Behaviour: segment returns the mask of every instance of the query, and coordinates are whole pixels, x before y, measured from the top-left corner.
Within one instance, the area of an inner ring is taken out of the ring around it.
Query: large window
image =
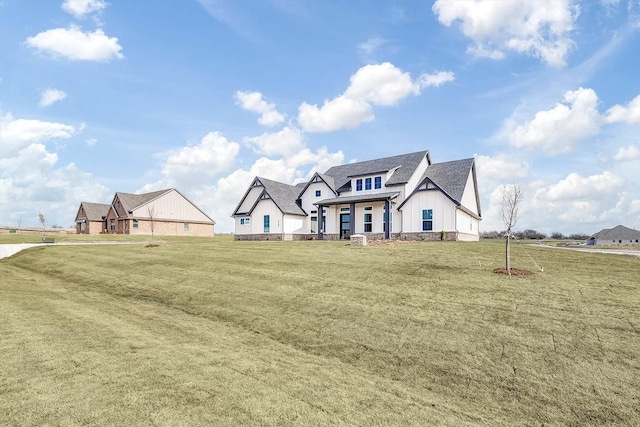
[[[372,188],[372,179],[370,178],[366,178],[365,181],[365,190],[371,190]]]
[[[270,216],[268,215],[264,215],[264,231],[265,233],[269,233],[270,231]]]
[[[429,210],[423,210],[422,213],[422,217],[423,221],[421,222],[423,223],[422,228],[423,231],[432,231],[433,229],[433,213],[432,209],[427,209]]]
[[[356,182],[356,191],[362,191],[362,179],[357,179]]]
[[[374,188],[377,189],[381,189],[381,177],[379,176],[374,178]]]

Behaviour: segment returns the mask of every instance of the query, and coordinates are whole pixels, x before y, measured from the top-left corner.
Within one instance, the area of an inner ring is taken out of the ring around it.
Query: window
[[[242,225],[246,225],[250,224],[250,218],[241,218],[240,220],[240,224]]]
[[[321,197],[321,190],[316,190],[315,192],[315,196],[317,197]]]
[[[365,213],[364,216],[364,232],[372,232],[372,214],[370,213]]]
[[[379,176],[374,178],[374,188],[376,189],[380,189],[381,187],[381,177]]]
[[[346,207],[345,208],[341,208],[340,211],[343,212],[349,212],[350,210],[350,208]]]
[[[110,222],[110,230],[113,231],[115,230],[115,219],[111,219]]]
[[[369,206],[370,207],[364,207],[364,211],[372,211],[373,209],[373,208]]]
[[[356,191],[362,191],[362,179],[357,179],[356,182]]]
[[[263,225],[264,227],[264,231],[265,233],[269,233],[270,231],[270,216],[268,215],[264,215]]]
[[[372,179],[370,178],[366,178],[365,181],[365,190],[371,190],[372,186]]]
[[[317,231],[317,218],[316,216],[312,216],[311,219],[311,225],[310,232],[312,233],[316,233]]]
[[[80,222],[80,229],[81,231],[85,231],[86,229],[86,222],[82,222],[81,224]]]
[[[427,209],[429,210],[423,210],[422,213],[423,224],[422,229],[424,231],[432,231],[433,229],[433,214],[432,209]]]
[[[184,224],[184,231],[189,231],[189,224],[190,223],[186,222]]]
[[[133,222],[132,227],[134,228],[138,228],[139,226],[138,220],[137,219],[133,219],[132,224]]]

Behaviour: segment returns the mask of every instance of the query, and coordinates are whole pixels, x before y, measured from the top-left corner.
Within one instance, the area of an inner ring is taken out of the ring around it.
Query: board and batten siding
[[[479,221],[475,218],[463,211],[459,209],[456,212],[456,219],[458,235],[458,240],[469,241],[479,241]]]
[[[300,198],[301,200],[301,205],[304,211],[308,213],[308,217],[302,217],[304,222],[298,233],[310,233],[311,225],[311,217],[313,216],[317,217],[317,214],[313,214],[310,212],[319,208],[313,204],[319,201],[335,197],[335,195],[331,189],[327,185],[324,181],[316,182],[310,184]],[[322,191],[320,197],[316,197],[314,193],[318,190]]]
[[[155,219],[162,220],[172,220],[184,222],[212,222],[209,218],[179,193],[175,190],[161,196],[157,199],[139,207],[133,211],[133,218],[149,218],[149,210],[153,208],[153,215]]]
[[[254,209],[251,215],[251,226],[252,234],[264,234],[264,215],[270,215],[270,229],[268,233],[272,234],[275,233],[283,233],[283,224],[284,216],[282,212],[271,199],[264,199],[259,202]]]
[[[475,188],[473,180],[473,176],[472,172],[470,172],[466,183],[462,198],[460,202],[462,206],[478,215],[479,210],[475,192]]]
[[[253,206],[260,195],[264,189],[264,187],[252,187],[247,194],[245,198],[240,206],[237,210],[238,213],[245,213],[249,211]]]
[[[433,232],[446,231],[456,231],[456,213],[457,209],[451,200],[439,191],[417,191],[405,204],[402,208],[403,232],[422,232],[422,210],[433,209]]]

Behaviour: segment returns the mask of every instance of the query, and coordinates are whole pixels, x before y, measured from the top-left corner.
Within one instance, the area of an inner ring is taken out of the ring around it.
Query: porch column
[[[385,213],[386,211],[385,220],[385,239],[390,239],[390,227],[391,223],[390,218],[391,218],[390,205],[389,199],[385,199]]]
[[[323,222],[323,206],[321,205],[317,205],[317,228],[318,226],[317,235],[317,239],[319,240],[323,240],[323,235],[322,231],[324,223]]]
[[[355,203],[351,203],[350,206],[350,218],[349,216],[350,222],[350,236],[355,234]]]

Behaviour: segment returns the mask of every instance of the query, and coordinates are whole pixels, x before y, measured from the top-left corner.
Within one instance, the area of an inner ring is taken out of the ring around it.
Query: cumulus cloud
[[[529,176],[530,166],[526,159],[508,155],[503,153],[492,156],[480,155],[475,156],[475,161],[477,170],[478,180],[482,188],[488,191],[490,186],[494,185],[498,182],[503,181],[512,182],[515,180],[524,178]]]
[[[381,64],[369,65],[360,68],[350,79],[350,85],[343,94],[331,100],[326,100],[321,107],[304,102],[299,106],[298,121],[304,130],[310,132],[328,132],[343,129],[354,129],[363,123],[374,120],[373,105],[388,106],[393,106],[403,99],[411,95],[419,95],[424,87],[437,86],[455,80],[452,72],[438,72],[434,74],[423,74],[415,80],[411,78],[410,74],[401,70],[390,63],[386,62]]]
[[[13,155],[22,149],[32,144],[41,143],[47,140],[70,138],[79,131],[73,126],[60,123],[26,119],[14,119],[10,113],[5,116],[0,116],[0,157],[7,157]]]
[[[41,93],[41,98],[39,104],[40,107],[44,107],[49,106],[53,104],[66,98],[66,93],[60,90],[56,89],[47,89]]]
[[[565,59],[574,44],[570,36],[579,12],[578,7],[573,5],[571,0],[521,0],[499,1],[488,0],[466,1],[457,1],[437,0],[431,8],[440,23],[448,27],[459,21],[461,32],[473,41],[473,45],[469,46],[468,52],[476,55],[497,59],[504,57],[505,50],[534,56],[552,66],[565,66]]]
[[[277,155],[286,156],[290,156],[304,148],[301,130],[294,128],[286,127],[278,132],[272,133],[265,133],[256,137],[248,137],[243,140],[244,143],[254,148],[256,152],[270,156]]]
[[[217,132],[209,132],[196,146],[187,146],[165,153],[166,158],[161,171],[168,183],[173,185],[177,183],[191,185],[206,181],[216,174],[226,171],[232,168],[240,147],[238,143],[228,140]]]
[[[553,156],[572,151],[586,138],[595,135],[599,132],[602,119],[597,109],[598,103],[598,97],[592,89],[579,88],[578,90],[564,92],[564,103],[559,103],[552,109],[538,112],[532,120],[516,128],[508,137],[510,143],[513,147],[540,150],[545,154]]]
[[[236,104],[242,108],[249,111],[255,112],[260,114],[258,121],[259,124],[267,126],[273,126],[284,122],[285,116],[277,111],[274,104],[266,102],[260,92],[238,91],[235,93]]]
[[[627,147],[621,147],[618,151],[614,157],[615,160],[620,161],[627,161],[636,160],[640,159],[640,148],[635,145],[630,145]]]
[[[63,10],[71,14],[78,19],[82,18],[91,13],[101,11],[106,8],[108,4],[103,0],[65,0],[62,6]]]
[[[120,59],[124,57],[121,52],[122,48],[115,37],[108,37],[100,28],[92,32],[83,32],[78,26],[71,26],[68,28],[58,28],[45,31],[26,39],[25,44],[32,48],[55,57],[61,57],[73,60],[98,61],[104,62],[116,58]]]
[[[606,120],[609,123],[624,122],[630,124],[636,124],[640,123],[640,95],[638,95],[625,107],[620,105],[616,105],[612,107],[607,111]]]

